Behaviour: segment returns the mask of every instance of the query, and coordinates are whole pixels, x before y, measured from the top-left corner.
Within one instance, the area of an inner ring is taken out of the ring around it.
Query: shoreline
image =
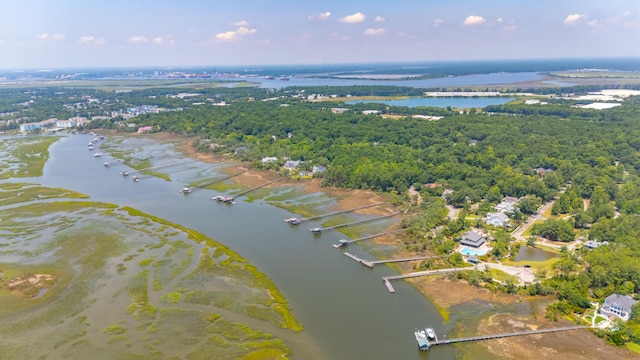
[[[410,279],[409,283],[436,308],[445,323],[454,326],[450,331],[457,335],[461,331],[476,334],[501,333],[529,329],[558,327],[569,321],[563,320],[557,323],[545,318],[544,313],[547,304],[555,298],[528,297],[494,292],[487,289],[475,287],[463,281],[445,275]],[[580,330],[579,337],[570,334],[537,335],[477,342],[463,347],[455,346],[463,354],[462,358],[474,358],[471,349],[481,350],[487,359],[495,357],[509,359],[536,360],[541,356],[551,359],[565,360],[567,356],[578,359],[600,359],[607,360],[612,357],[627,358],[634,355],[629,349],[616,347],[599,338],[592,331]],[[321,179],[310,179],[303,182],[289,180],[266,186],[270,188],[298,185],[306,195],[321,192],[336,200],[336,204],[331,209],[342,210],[378,202],[388,202],[390,197],[368,190],[321,187]],[[248,172],[233,179],[234,184],[245,186],[253,186],[280,177],[274,172],[251,169],[243,163],[234,161],[228,157],[202,153],[191,146],[193,139],[173,134],[153,134],[147,135],[161,141],[175,141],[178,145],[178,149],[186,155],[208,163],[226,162],[232,165],[228,168],[248,170]],[[476,306],[478,301],[490,304],[492,310],[482,312],[476,316],[467,319],[462,315],[452,314],[452,308]],[[373,239],[370,243],[376,245],[401,245],[391,257],[402,257],[408,254],[416,255],[403,249],[401,239],[395,235]],[[394,271],[407,271],[415,262],[399,264],[389,264]],[[380,215],[388,213],[389,208],[381,207],[367,209],[363,212]],[[521,314],[509,309],[514,306],[530,306],[529,314]],[[397,229],[399,221],[384,230]],[[234,172],[226,169],[230,173]]]

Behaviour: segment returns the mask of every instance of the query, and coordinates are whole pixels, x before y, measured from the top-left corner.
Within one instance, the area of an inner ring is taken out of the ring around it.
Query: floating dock
[[[364,223],[375,221],[399,215],[399,213],[392,214],[381,216],[373,218],[356,221],[349,223],[341,224],[322,228],[318,227],[311,228],[308,230],[315,234],[321,234],[321,233],[339,228],[353,226],[358,225]]]
[[[359,241],[366,240],[386,235],[398,233],[407,231],[405,230],[407,229],[401,229],[397,230],[394,230],[367,236],[354,239],[350,240],[345,239],[339,240],[339,244],[334,244],[333,246],[334,248],[338,248],[344,246],[348,246],[348,245]]]
[[[439,340],[433,331],[433,336],[430,340],[428,336],[423,336],[423,330],[417,331],[414,333],[418,342],[418,346],[421,351],[427,351],[431,346],[440,345],[444,345],[464,342],[468,342],[488,340],[502,338],[520,336],[539,334],[551,333],[591,328],[589,326],[569,326],[565,327],[562,327],[547,329],[529,330],[498,334],[477,336],[452,339]]]
[[[283,220],[286,222],[293,225],[297,225],[303,222],[319,219],[336,215],[344,213],[351,212],[359,210],[383,205],[388,203],[374,203],[376,204],[371,204],[359,207],[343,210],[336,211],[307,218],[298,218],[294,217]]]

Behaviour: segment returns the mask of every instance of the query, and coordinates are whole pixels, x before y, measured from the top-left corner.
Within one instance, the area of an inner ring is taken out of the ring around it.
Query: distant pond
[[[500,97],[496,96],[494,97],[438,97],[416,98],[412,98],[400,100],[359,100],[347,101],[346,104],[371,103],[382,103],[393,106],[419,107],[419,106],[444,108],[448,107],[457,108],[483,108],[490,105],[501,105],[517,99],[513,97]]]
[[[559,257],[560,255],[555,253],[546,251],[533,247],[521,246],[517,256],[515,260],[518,261],[542,261],[550,259]]]

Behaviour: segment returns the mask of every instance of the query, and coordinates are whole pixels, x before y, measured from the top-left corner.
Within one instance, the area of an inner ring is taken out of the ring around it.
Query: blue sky
[[[296,0],[183,0],[179,1],[159,0],[54,0],[6,0],[0,7],[0,69],[141,66],[171,66],[279,64],[331,64],[361,62],[438,61],[459,60],[600,57],[640,57],[640,0],[459,0],[390,0],[318,1]]]

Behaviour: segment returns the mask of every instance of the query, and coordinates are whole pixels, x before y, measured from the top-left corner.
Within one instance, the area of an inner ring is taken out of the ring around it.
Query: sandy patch
[[[54,275],[46,274],[26,274],[8,281],[5,285],[5,289],[14,295],[17,295],[23,297],[33,297],[37,295],[40,289],[46,288],[52,285],[56,281],[56,277]]]

